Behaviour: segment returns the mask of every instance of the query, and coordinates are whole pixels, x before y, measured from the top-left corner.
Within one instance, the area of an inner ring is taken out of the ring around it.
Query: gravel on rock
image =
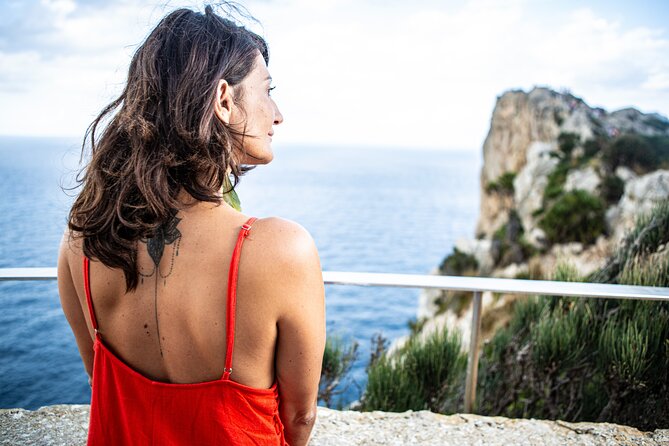
[[[669,429],[660,429],[653,432],[643,432],[630,427],[606,423],[571,423],[559,421],[489,417],[467,414],[445,415],[435,414],[428,411],[409,411],[401,413],[340,411],[319,407],[317,424],[314,430],[310,444],[314,446],[331,445],[559,445],[669,445]],[[21,409],[0,409],[0,445],[43,445],[47,446],[74,445],[85,445],[88,423],[89,405],[53,405],[33,411]]]

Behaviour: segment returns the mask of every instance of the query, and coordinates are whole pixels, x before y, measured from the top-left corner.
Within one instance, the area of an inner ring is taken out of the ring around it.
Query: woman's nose
[[[274,109],[275,107],[274,114],[274,120],[273,124],[276,125],[283,123],[284,118],[275,102],[274,104]]]

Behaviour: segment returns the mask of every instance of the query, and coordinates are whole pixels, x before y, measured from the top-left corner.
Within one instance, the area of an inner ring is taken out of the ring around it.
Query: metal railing
[[[473,306],[465,390],[465,412],[469,413],[473,412],[476,395],[482,304],[482,293],[487,291],[501,293],[599,298],[637,299],[659,301],[669,301],[669,288],[572,282],[546,281],[473,277],[377,273],[341,272],[323,271],[323,279],[325,284],[435,289],[473,292]],[[56,268],[0,268],[0,281],[56,280]]]

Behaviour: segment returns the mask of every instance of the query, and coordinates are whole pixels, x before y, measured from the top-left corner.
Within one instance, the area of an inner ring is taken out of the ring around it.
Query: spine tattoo
[[[159,279],[163,279],[163,285],[166,286],[166,278],[171,275],[174,265],[175,258],[179,253],[179,247],[182,234],[176,227],[182,219],[176,217],[176,212],[173,212],[170,218],[158,228],[154,236],[146,239],[142,239],[142,242],[146,243],[148,253],[154,264],[153,269],[149,274],[139,271],[142,284],[145,277],[155,277],[154,296],[154,304],[155,320],[158,339],[161,357],[163,356],[162,344],[160,334],[158,318],[157,303]],[[169,268],[166,274],[163,274],[160,268],[160,264],[165,250],[166,245],[173,245]]]

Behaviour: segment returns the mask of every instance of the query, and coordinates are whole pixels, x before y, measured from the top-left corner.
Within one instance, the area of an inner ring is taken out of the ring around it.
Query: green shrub
[[[507,229],[508,223],[498,228],[493,234],[492,238],[493,244],[493,248],[491,252],[493,259],[496,265],[501,266],[507,266],[502,264],[502,259],[504,259],[509,249],[510,242],[507,239]]]
[[[601,152],[606,146],[606,140],[602,137],[596,137],[596,138],[585,141],[583,145],[584,155],[583,154],[584,159],[590,159]]]
[[[449,311],[453,312],[455,315],[460,316],[469,308],[472,298],[472,293],[468,291],[459,291],[449,290],[447,291],[443,291],[441,295],[435,299],[435,304],[437,308],[435,315],[439,315]]]
[[[652,150],[656,157],[656,165],[650,169],[669,168],[669,137],[665,136],[647,136],[645,138],[649,145],[651,146]]]
[[[546,306],[545,300],[540,299],[535,296],[530,296],[517,301],[516,301],[513,308],[513,314],[508,327],[509,332],[514,335],[525,332],[530,329],[532,324],[536,321]]]
[[[531,215],[536,218],[540,216],[545,212],[545,209],[542,205],[542,207],[537,209],[534,211],[533,211]]]
[[[609,162],[612,168],[622,165],[644,171],[653,167],[657,157],[653,154],[652,148],[645,138],[639,135],[628,134],[620,137],[613,141],[609,149],[605,154],[605,160]]]
[[[643,376],[650,366],[651,362],[648,353],[649,334],[647,330],[640,330],[636,321],[625,320],[621,323],[614,319],[606,322],[599,336],[599,348],[601,353],[600,360],[602,365],[607,368],[610,374],[633,388],[637,388],[643,384]]]
[[[626,236],[619,251],[625,258],[630,259],[636,256],[643,255],[655,252],[659,246],[666,245],[669,241],[669,200],[664,200],[654,207],[650,213],[642,214],[636,219],[635,226]]]
[[[602,159],[607,167],[612,171],[621,166],[629,167],[637,172],[642,174],[656,169],[669,167],[669,137],[665,136],[651,136],[628,133],[623,134],[612,140],[607,140],[604,138],[597,138],[597,143],[601,149]]]
[[[517,300],[510,323],[483,346],[479,374],[478,413],[493,416],[546,418],[573,421],[594,421],[619,423],[647,430],[669,427],[669,302],[661,302],[619,299],[586,299],[574,297],[545,297]],[[562,264],[556,269],[554,280],[607,282],[651,286],[669,286],[669,251],[658,249],[669,241],[669,200],[657,205],[651,213],[638,218],[635,228],[628,234],[602,269],[584,279],[575,268]]]
[[[527,240],[523,234],[519,239],[518,242],[523,253],[524,259],[529,259],[540,251]]]
[[[519,216],[516,210],[510,210],[507,222],[496,230],[493,235],[492,255],[496,266],[500,267],[504,267],[514,263],[520,263],[532,256],[537,250],[528,243],[524,236],[524,229]]]
[[[580,141],[580,137],[578,134],[569,132],[561,132],[558,137],[558,144],[561,151],[567,158],[571,156],[573,149],[579,145]]]
[[[505,191],[509,193],[513,194],[514,190],[514,181],[516,176],[516,172],[506,172],[498,179],[498,183],[502,191]]]
[[[570,282],[584,282],[578,271],[571,263],[561,262],[556,265],[555,271],[553,273],[553,279],[557,281]]]
[[[514,191],[514,187],[513,183],[517,173],[511,172],[504,172],[497,180],[489,182],[486,187],[486,191],[489,193],[496,192],[500,193],[505,194],[513,195]]]
[[[601,200],[582,190],[574,190],[563,195],[548,209],[543,217],[539,222],[539,226],[543,229],[548,240],[552,243],[560,243],[574,241],[589,244],[595,241],[597,237],[605,231],[605,207]]]
[[[445,275],[463,275],[467,272],[478,270],[478,262],[472,255],[464,253],[456,248],[454,248],[452,253],[444,259],[439,267],[440,272]]]
[[[622,270],[618,279],[619,283],[624,284],[632,284],[644,286],[654,286],[669,287],[669,251],[665,251],[664,255],[656,255],[652,257],[646,256],[639,256],[635,257],[626,263]]]
[[[427,318],[423,317],[419,319],[417,318],[410,319],[407,324],[411,334],[416,334],[420,332],[425,325],[426,321],[427,323]]]
[[[477,276],[479,266],[475,257],[471,255],[454,248],[452,253],[445,258],[439,267],[440,273],[444,275],[467,276]],[[449,291],[442,291],[440,296],[435,299],[435,303],[437,307],[436,315],[441,314],[447,311],[452,311],[460,315],[468,306],[471,300],[471,292],[466,292],[447,290]]]
[[[616,175],[609,175],[604,178],[600,186],[600,194],[602,198],[606,203],[610,204],[617,203],[623,195],[624,191],[625,184],[623,180]]]
[[[562,116],[561,115],[560,110],[556,108],[556,109],[553,110],[553,114],[555,122],[558,126],[561,126],[563,124],[564,120]]]
[[[327,336],[322,365],[318,399],[324,403],[327,407],[331,407],[333,401],[333,397],[344,392],[347,388],[349,383],[345,383],[345,378],[358,356],[358,343],[355,341],[348,343],[338,336]]]
[[[587,334],[585,322],[585,315],[579,313],[580,317],[576,317],[570,313],[565,314],[561,308],[550,310],[549,307],[545,307],[530,331],[530,340],[533,346],[532,350],[533,358],[536,362],[551,367],[558,363],[563,367],[567,364],[574,364],[583,353],[586,342],[584,338]]]
[[[428,409],[437,412],[456,411],[462,392],[461,388],[466,362],[466,355],[461,352],[461,342],[458,334],[450,334],[447,329],[443,328],[427,338],[424,342],[414,336],[394,355],[383,354],[368,368],[368,384],[361,402],[364,411],[379,410],[397,412]]]
[[[598,337],[600,353],[597,364],[607,384],[606,389],[608,402],[599,417],[600,419],[635,426],[645,430],[669,425],[669,376],[666,365],[669,361],[666,343],[669,338],[669,305],[665,302],[626,301],[619,305],[616,312],[609,312],[610,316],[604,323]]]
[[[544,205],[550,200],[557,198],[564,193],[564,186],[570,167],[569,163],[563,160],[562,160],[549,175],[547,179],[547,184],[544,190]]]

